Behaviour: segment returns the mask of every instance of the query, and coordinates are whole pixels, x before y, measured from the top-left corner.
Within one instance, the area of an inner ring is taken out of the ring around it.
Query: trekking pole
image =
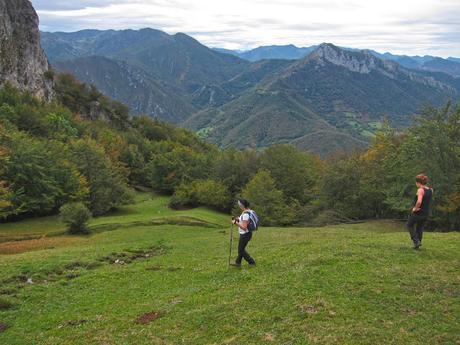
[[[230,231],[230,243],[229,254],[229,258],[228,263],[230,267],[231,262],[232,250],[233,234],[233,226],[234,224],[232,223]]]

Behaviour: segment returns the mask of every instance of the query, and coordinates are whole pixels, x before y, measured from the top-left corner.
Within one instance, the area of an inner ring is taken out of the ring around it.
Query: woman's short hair
[[[415,177],[416,181],[417,182],[423,185],[426,185],[428,183],[429,177],[424,174],[420,174]]]
[[[245,199],[238,199],[238,203],[242,205],[245,208],[249,208],[250,204],[249,201],[248,201]]]

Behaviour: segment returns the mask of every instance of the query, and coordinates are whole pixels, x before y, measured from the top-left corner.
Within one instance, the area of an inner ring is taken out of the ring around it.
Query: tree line
[[[402,218],[407,216],[415,193],[414,176],[422,172],[430,176],[435,190],[432,211],[432,226],[442,230],[460,229],[460,106],[449,104],[442,108],[426,107],[410,128],[398,131],[386,123],[365,151],[339,155],[324,159],[286,144],[275,145],[262,150],[221,149],[202,140],[189,131],[143,116],[130,118],[126,107],[105,97],[93,87],[78,82],[68,74],[55,77],[57,98],[52,104],[42,102],[7,85],[0,92],[0,217],[3,221],[57,213],[62,206],[69,213],[74,203],[82,204],[95,216],[100,216],[115,208],[133,201],[132,187],[149,187],[158,193],[172,195],[170,205],[173,209],[204,206],[231,213],[237,197],[245,197],[259,213],[264,225],[325,224],[372,218]]]

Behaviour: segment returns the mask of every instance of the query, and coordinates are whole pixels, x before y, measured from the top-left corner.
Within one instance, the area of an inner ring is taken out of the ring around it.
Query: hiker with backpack
[[[249,208],[250,204],[247,200],[243,199],[239,199],[238,204],[242,212],[240,216],[232,219],[232,224],[238,225],[239,229],[238,255],[235,262],[230,266],[241,267],[241,263],[243,258],[251,265],[255,265],[257,263],[255,261],[246,250],[246,247],[251,239],[253,231],[257,230],[259,221],[257,214]]]

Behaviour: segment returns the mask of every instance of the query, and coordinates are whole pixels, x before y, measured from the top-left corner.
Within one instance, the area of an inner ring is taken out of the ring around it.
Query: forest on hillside
[[[94,216],[100,216],[121,205],[132,202],[132,188],[148,188],[158,193],[172,195],[170,208],[205,206],[231,213],[237,197],[242,196],[250,200],[265,226],[304,224],[320,225],[355,220],[375,218],[406,218],[416,191],[414,176],[420,173],[428,174],[435,191],[432,210],[431,227],[443,230],[460,230],[460,106],[448,103],[442,108],[426,107],[412,125],[402,132],[385,123],[366,150],[350,154],[338,153],[326,159],[285,144],[274,145],[263,150],[221,149],[204,141],[192,132],[142,116],[130,118],[128,109],[120,103],[107,98],[93,87],[79,82],[69,75],[55,75],[57,99],[51,103],[45,103],[10,86],[4,87],[0,92],[0,217],[2,222],[57,213],[64,204],[83,203]]]

